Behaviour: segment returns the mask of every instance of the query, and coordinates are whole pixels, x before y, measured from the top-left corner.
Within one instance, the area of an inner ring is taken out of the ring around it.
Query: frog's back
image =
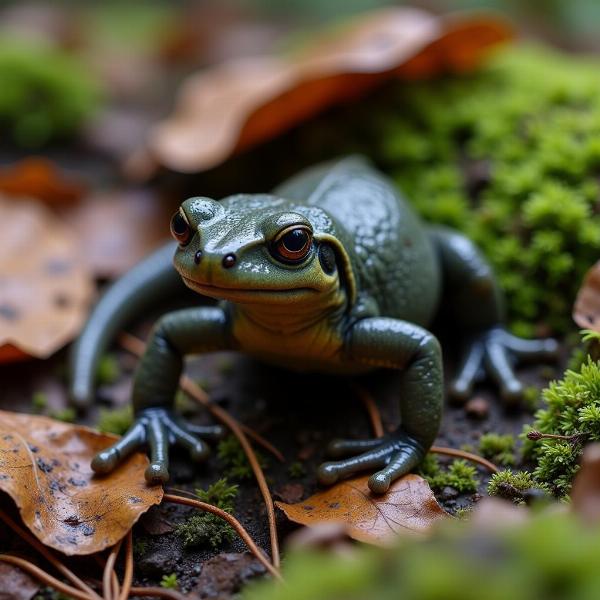
[[[336,162],[314,167],[287,182],[275,191],[278,195],[310,205],[317,206],[329,214],[336,223],[343,228],[352,247],[348,249],[352,259],[360,301],[368,306],[375,304],[380,315],[403,319],[426,327],[431,321],[437,308],[441,284],[437,256],[421,221],[390,181],[372,168],[361,158],[351,157]]]

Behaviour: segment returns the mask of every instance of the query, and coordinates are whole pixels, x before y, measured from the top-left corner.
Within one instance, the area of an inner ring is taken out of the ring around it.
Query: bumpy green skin
[[[93,459],[96,472],[109,472],[126,454],[147,442],[152,460],[146,476],[150,482],[168,480],[168,443],[178,442],[189,448],[195,458],[203,459],[208,447],[193,434],[203,433],[172,414],[173,402],[185,355],[235,349],[289,368],[340,373],[360,373],[375,368],[399,369],[404,372],[400,391],[401,425],[395,433],[383,439],[333,442],[329,449],[336,461],[323,464],[319,470],[319,481],[328,484],[364,469],[376,470],[368,484],[375,493],[385,493],[392,481],[418,465],[438,434],[443,400],[443,372],[439,342],[427,329],[442,305],[449,308],[466,350],[452,393],[465,399],[482,367],[499,383],[503,396],[513,401],[523,390],[513,373],[509,355],[542,357],[554,353],[556,343],[519,340],[503,331],[500,294],[489,267],[467,239],[445,228],[426,229],[390,182],[360,159],[352,158],[312,168],[276,189],[273,195],[235,195],[218,202],[203,197],[186,200],[181,207],[194,235],[190,242],[176,249],[174,264],[188,288],[221,301],[219,306],[192,308],[167,314],[157,322],[135,378],[133,400],[138,420],[119,442]],[[282,263],[272,252],[273,239],[289,226],[307,226],[312,232],[312,248],[306,259],[296,264]],[[74,389],[90,391],[89,383],[78,380],[83,349],[80,344],[74,358]],[[104,328],[92,318],[83,336],[93,337],[93,330]],[[106,315],[112,312],[100,303],[98,310]],[[224,262],[226,256],[236,257],[231,265]],[[154,267],[157,272],[166,268],[162,262]],[[113,304],[115,316],[121,308]]]

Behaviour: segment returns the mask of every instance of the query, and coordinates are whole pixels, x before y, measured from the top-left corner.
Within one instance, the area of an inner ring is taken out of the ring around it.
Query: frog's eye
[[[192,237],[192,230],[185,216],[182,211],[178,211],[172,217],[170,225],[171,234],[178,242],[182,247],[188,244]]]
[[[308,256],[312,247],[312,233],[308,227],[295,225],[284,230],[274,239],[271,250],[274,257],[282,262],[293,263],[299,262]]]

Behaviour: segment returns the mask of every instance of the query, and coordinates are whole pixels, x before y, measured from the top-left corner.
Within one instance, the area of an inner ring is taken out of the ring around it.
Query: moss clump
[[[288,469],[288,474],[291,478],[300,479],[306,475],[306,470],[304,466],[301,462],[298,461],[291,463]]]
[[[225,468],[226,477],[241,480],[253,478],[253,472],[242,447],[235,436],[229,435],[218,443],[217,450],[217,455],[219,459],[223,464]],[[255,452],[260,465],[264,468],[266,465],[266,460],[262,454]]]
[[[455,460],[446,468],[442,468],[436,455],[428,453],[419,468],[419,474],[425,478],[433,490],[439,491],[446,487],[451,487],[462,493],[473,492],[477,491],[479,480],[475,467],[460,459]]]
[[[177,575],[176,573],[172,573],[168,575],[163,575],[160,582],[160,586],[167,589],[177,589],[179,585]]]
[[[117,358],[111,354],[106,354],[101,357],[96,370],[96,383],[99,385],[109,385],[115,382],[119,378],[120,370]]]
[[[132,405],[128,405],[120,408],[110,409],[100,409],[97,426],[100,431],[106,433],[112,433],[118,435],[122,435],[132,426],[134,418]]]
[[[547,486],[538,483],[530,472],[524,471],[517,471],[505,470],[497,473],[493,474],[488,484],[487,490],[489,495],[511,500],[518,504],[525,503],[527,493],[531,490],[536,489],[546,492],[550,491]]]
[[[32,407],[36,413],[44,412],[48,406],[48,397],[46,393],[39,391],[33,393],[32,398]]]
[[[235,532],[224,520],[211,513],[198,513],[190,517],[185,521],[176,525],[175,532],[187,548],[205,545],[215,548],[219,547],[223,542],[232,540]],[[200,500],[230,513],[234,511],[234,501],[238,494],[238,486],[229,484],[226,479],[220,479],[205,490],[197,489],[196,494]]]
[[[570,514],[542,513],[519,525],[499,527],[494,531],[480,531],[475,524],[454,522],[427,540],[403,540],[396,549],[386,550],[363,547],[356,548],[353,554],[345,555],[323,552],[298,553],[287,556],[283,574],[288,585],[282,586],[273,581],[257,583],[243,592],[244,600],[384,600],[479,600],[483,598],[491,600],[525,600],[595,598],[600,595],[600,579],[597,566],[597,558],[600,552],[600,533],[597,528],[587,527]]]
[[[74,408],[64,408],[64,409],[52,411],[49,414],[50,417],[54,419],[68,423],[74,423],[76,419],[76,412]]]
[[[501,435],[494,433],[488,433],[481,436],[479,444],[479,451],[484,457],[498,464],[506,466],[511,466],[515,464],[516,460],[514,452],[515,446],[515,437],[510,434]]]
[[[544,434],[570,436],[569,439],[542,439],[535,441],[524,438],[524,455],[537,463],[533,473],[536,481],[548,485],[555,495],[561,497],[568,494],[574,477],[579,468],[578,462],[585,442],[600,440],[600,364],[589,359],[578,371],[567,370],[563,379],[552,383],[542,392],[546,407],[537,411],[532,427],[526,427],[526,432],[532,429]]]
[[[85,68],[69,55],[47,47],[22,40],[3,39],[0,43],[0,123],[4,132],[18,145],[27,148],[40,146],[56,138],[73,134],[94,111],[98,102],[98,91],[96,83]]]

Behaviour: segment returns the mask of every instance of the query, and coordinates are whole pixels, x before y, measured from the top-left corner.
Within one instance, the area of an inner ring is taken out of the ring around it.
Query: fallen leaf
[[[303,496],[305,491],[303,485],[299,483],[287,483],[273,491],[273,496],[281,500],[286,503],[296,503],[300,501]]]
[[[59,422],[47,417],[0,411],[0,489],[8,494],[17,505],[23,522],[42,543],[68,555],[81,555],[95,553],[113,545],[124,536],[143,513],[151,506],[161,502],[163,491],[161,486],[148,486],[143,478],[149,459],[142,453],[133,454],[109,476],[95,477],[90,467],[91,460],[96,453],[110,445],[118,438],[108,434],[101,434],[85,427]]]
[[[388,492],[383,495],[372,494],[369,489],[367,476],[343,481],[324,491],[320,492],[297,504],[274,503],[286,514],[287,518],[294,522],[309,526],[325,522],[341,522],[345,524],[348,535],[357,540],[377,545],[388,545],[398,534],[424,534],[436,522],[449,516],[438,504],[427,482],[418,475],[409,474],[393,483]]]
[[[15,202],[0,197],[0,361],[21,359],[27,356],[46,358],[60,348],[77,334],[87,315],[89,305],[93,295],[93,281],[82,263],[78,246],[74,237],[61,222],[42,205],[32,201]]]
[[[577,295],[573,311],[573,318],[577,325],[583,328],[600,332],[600,260],[592,268],[588,270],[581,287]]]
[[[158,509],[151,509],[140,518],[140,523],[144,530],[150,535],[163,535],[172,532],[174,528],[172,524],[165,516],[160,513]]]
[[[114,278],[124,273],[170,237],[168,223],[173,212],[165,202],[155,194],[148,191],[132,190],[108,192],[92,195],[64,214],[64,218],[80,241],[81,257],[83,261],[97,278]]]
[[[31,577],[18,568],[12,565],[6,563],[0,562],[0,600],[30,600],[38,591],[40,587],[38,583]]]
[[[50,204],[71,204],[82,198],[86,191],[86,186],[63,173],[52,161],[38,157],[30,157],[0,170],[0,191],[10,196],[35,198]]]
[[[191,76],[183,84],[174,113],[151,130],[146,147],[133,154],[129,166],[130,175],[148,176],[159,164],[179,172],[197,172],[216,166],[230,156],[270,139],[332,106],[359,97],[390,78],[399,76],[408,79],[430,77],[440,73],[463,71],[473,68],[490,47],[511,37],[511,32],[505,22],[488,16],[443,18],[413,8],[386,8],[355,19],[331,30],[300,53],[286,57],[272,56],[236,59]]]
[[[586,446],[581,461],[581,468],[577,474],[573,483],[571,494],[571,505],[575,512],[579,515],[586,521],[590,523],[597,524],[600,520],[600,443],[594,443]]]

